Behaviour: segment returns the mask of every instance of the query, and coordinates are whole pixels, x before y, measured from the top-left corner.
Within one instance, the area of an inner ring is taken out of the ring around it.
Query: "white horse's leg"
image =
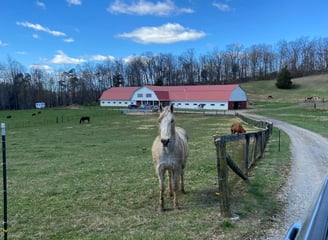
[[[177,171],[173,171],[172,175],[173,179],[173,199],[174,209],[179,209],[179,206],[177,196],[178,183],[179,179],[179,174],[177,174]]]
[[[159,204],[158,209],[159,211],[163,211],[164,209],[164,193],[165,189],[164,178],[164,171],[160,171],[158,177],[159,177],[160,191]]]
[[[173,196],[172,187],[172,174],[170,169],[168,172],[168,181],[169,187],[168,196],[171,196],[169,197]]]
[[[184,171],[182,168],[181,173],[181,191],[184,195],[186,193],[184,187]]]

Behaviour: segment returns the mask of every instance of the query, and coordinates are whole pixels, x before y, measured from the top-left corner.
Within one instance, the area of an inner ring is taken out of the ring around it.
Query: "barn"
[[[100,106],[127,106],[130,104],[135,104],[139,106],[144,105],[148,105],[155,106],[160,104],[165,105],[174,104],[175,108],[194,109],[205,109],[224,110],[243,109],[247,108],[247,93],[237,84],[232,84],[230,85],[198,85],[176,86],[154,86],[132,87],[114,87],[104,91],[100,98]]]

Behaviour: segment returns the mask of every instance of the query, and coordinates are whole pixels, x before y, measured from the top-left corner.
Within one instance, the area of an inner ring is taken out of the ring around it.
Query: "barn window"
[[[137,96],[138,98],[142,98],[143,96],[143,94],[142,93],[138,93]]]
[[[211,104],[211,106],[215,106],[215,104]]]
[[[146,96],[147,98],[151,98],[152,96],[152,94],[151,93],[147,93]]]
[[[185,105],[189,105],[189,103],[185,103]]]
[[[220,104],[220,106],[225,106],[225,104]]]

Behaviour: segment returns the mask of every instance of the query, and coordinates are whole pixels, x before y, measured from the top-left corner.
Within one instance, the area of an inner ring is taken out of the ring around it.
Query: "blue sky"
[[[328,0],[322,0],[178,0],[49,0],[0,0],[1,17],[0,26],[0,62],[7,62],[8,57],[16,60],[28,68],[34,66],[42,67],[46,69],[58,69],[66,66],[113,59],[125,60],[134,55],[165,53],[178,55],[192,49],[198,54],[211,53],[214,49],[225,50],[228,45],[237,43],[247,47],[257,44],[269,44],[275,46],[280,40],[293,41],[301,37],[318,38],[328,38]]]

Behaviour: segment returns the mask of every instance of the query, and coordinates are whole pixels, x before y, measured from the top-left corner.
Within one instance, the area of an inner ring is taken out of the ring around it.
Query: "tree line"
[[[0,109],[26,109],[33,108],[36,102],[45,102],[47,107],[65,106],[73,104],[86,104],[97,101],[103,91],[111,87],[126,86],[161,85],[180,85],[225,84],[250,81],[275,79],[281,69],[287,68],[292,77],[298,77],[315,74],[326,73],[328,69],[328,38],[310,39],[306,36],[293,41],[280,41],[276,45],[256,44],[246,48],[240,44],[230,44],[223,50],[216,49],[205,54],[196,55],[195,49],[189,49],[179,55],[146,53],[139,56],[134,56],[127,60],[110,60],[99,63],[89,62],[79,65],[69,66],[64,70],[48,71],[44,69],[34,67],[27,70],[17,61],[9,57],[6,62],[0,63]]]

